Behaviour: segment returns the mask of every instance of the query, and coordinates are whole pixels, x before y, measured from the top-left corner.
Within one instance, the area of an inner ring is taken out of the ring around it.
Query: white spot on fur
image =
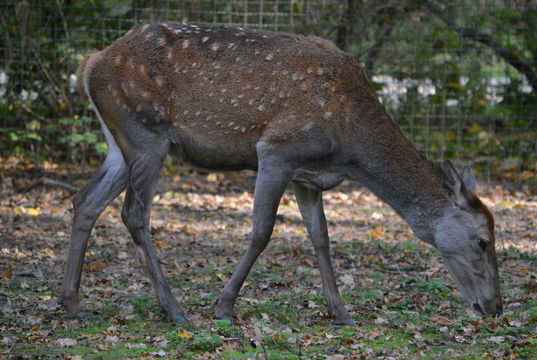
[[[317,70],[317,74],[319,75],[323,75],[324,73],[324,69],[322,68],[318,68]]]
[[[185,39],[182,44],[182,47],[186,49],[189,45],[190,44],[190,40],[186,39]]]
[[[257,108],[258,112],[259,110],[260,112],[265,110],[265,106],[266,105],[262,104],[258,106]]]
[[[143,25],[141,29],[141,33],[145,32],[149,26],[149,24],[144,24],[146,25]]]
[[[202,39],[202,43],[204,43],[210,38],[208,37],[203,37]]]
[[[302,129],[303,131],[307,131],[311,129],[313,126],[314,125],[310,122],[309,122],[303,126]]]
[[[213,51],[215,51],[219,50],[220,46],[217,42],[216,42],[212,44],[210,49]]]
[[[328,120],[332,118],[333,114],[332,112],[325,112],[324,117],[325,120]]]
[[[269,53],[265,58],[268,62],[269,61],[273,59],[274,55],[273,53]]]
[[[122,56],[120,54],[118,57],[117,55],[114,59],[115,64],[117,65],[121,64],[122,60]]]
[[[157,44],[160,46],[164,46],[166,43],[166,39],[162,37],[160,37],[159,39],[158,37]]]
[[[156,81],[157,86],[161,87],[164,83],[164,81],[161,77],[157,77],[155,81]]]

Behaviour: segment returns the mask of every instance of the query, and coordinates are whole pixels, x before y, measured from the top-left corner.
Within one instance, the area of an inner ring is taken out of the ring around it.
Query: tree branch
[[[521,73],[525,75],[534,92],[537,91],[537,75],[533,68],[522,60],[517,54],[501,46],[492,36],[469,29],[463,28],[456,25],[454,20],[450,17],[437,5],[430,1],[425,0],[421,2],[424,7],[444,22],[449,29],[459,34],[464,38],[484,44],[494,50],[497,54]]]

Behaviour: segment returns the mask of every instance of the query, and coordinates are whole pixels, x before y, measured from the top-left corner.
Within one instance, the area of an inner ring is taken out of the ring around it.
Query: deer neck
[[[371,190],[374,194],[387,203],[408,223],[419,238],[430,244],[434,244],[434,227],[436,222],[442,215],[447,205],[447,200],[442,185],[441,170],[419,153],[406,137],[401,132],[399,128],[386,114],[384,120],[380,121],[378,126],[370,126],[359,129],[359,138],[363,140],[354,144],[355,171],[350,176],[360,182]]]

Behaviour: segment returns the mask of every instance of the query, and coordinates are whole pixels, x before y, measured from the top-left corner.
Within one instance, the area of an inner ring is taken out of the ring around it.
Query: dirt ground
[[[57,302],[68,244],[72,214],[69,192],[56,187],[36,187],[25,193],[16,192],[39,176],[48,175],[81,187],[94,169],[68,169],[53,167],[45,174],[39,168],[22,173],[14,167],[4,169],[0,189],[0,358],[213,358],[305,359],[382,358],[537,358],[537,196],[532,190],[513,186],[485,185],[478,193],[494,214],[505,307],[505,313],[498,319],[477,319],[469,312],[434,249],[416,239],[409,228],[390,208],[357,184],[345,183],[324,195],[334,264],[342,294],[357,325],[353,327],[334,327],[327,316],[314,255],[291,190],[282,199],[272,241],[253,269],[237,303],[238,319],[234,327],[213,320],[214,301],[246,248],[250,229],[254,173],[224,174],[203,174],[188,172],[178,175],[163,175],[152,209],[151,234],[164,270],[175,293],[189,315],[192,327],[184,328],[164,323],[157,308],[149,281],[138,261],[132,241],[119,216],[123,195],[114,201],[99,218],[87,250],[81,289],[82,304],[89,317],[84,321],[66,319]],[[74,171],[81,176],[67,175]]]

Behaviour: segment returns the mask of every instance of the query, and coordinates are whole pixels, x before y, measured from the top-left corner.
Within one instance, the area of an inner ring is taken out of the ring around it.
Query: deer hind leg
[[[159,172],[168,148],[168,143],[161,151],[155,152],[154,148],[138,151],[129,162],[129,180],[123,209],[121,214],[123,221],[130,233],[137,247],[137,252],[141,262],[146,269],[156,293],[157,300],[167,320],[174,322],[187,322],[186,315],[179,306],[164,276],[150,239],[150,231],[149,226],[151,205],[156,188]]]
[[[324,295],[327,302],[327,306],[329,314],[334,317],[337,325],[354,325],[355,323],[350,317],[342,302],[337,286],[331,261],[329,251],[329,238],[322,200],[322,192],[309,189],[298,183],[293,182],[293,186],[295,191],[295,196],[301,213],[314,247],[321,276]]]
[[[216,316],[220,319],[226,319],[232,322],[234,316],[233,307],[239,292],[252,266],[257,258],[266,247],[271,236],[280,199],[284,192],[291,178],[291,170],[282,168],[275,163],[268,160],[259,160],[259,170],[256,182],[254,194],[253,217],[253,223],[250,243],[238,266],[222,291],[217,303]]]
[[[78,294],[85,252],[90,234],[97,218],[109,203],[114,199],[125,189],[127,182],[127,168],[119,149],[111,136],[107,136],[109,145],[108,155],[105,161],[97,172],[86,185],[73,197],[74,215],[69,250],[65,269],[62,296],[60,300],[64,304],[68,317],[82,318],[84,315],[80,310]]]

